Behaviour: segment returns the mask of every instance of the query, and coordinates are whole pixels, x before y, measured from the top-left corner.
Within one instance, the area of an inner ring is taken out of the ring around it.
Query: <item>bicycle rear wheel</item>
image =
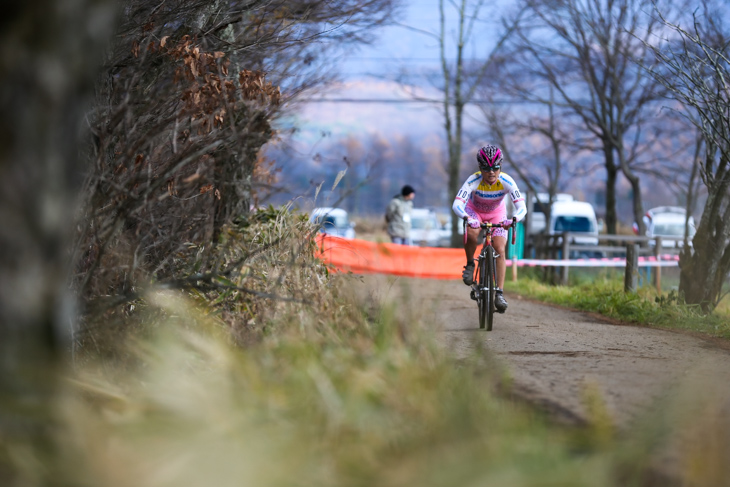
[[[486,265],[485,280],[483,289],[484,300],[487,304],[485,312],[486,316],[486,327],[487,331],[492,331],[495,310],[496,282],[496,260],[493,248],[487,248],[487,254],[485,259]]]
[[[488,311],[491,307],[491,303],[489,300],[489,295],[485,290],[488,283],[488,265],[487,263],[489,259],[483,254],[479,256],[478,265],[478,276],[477,285],[478,287],[477,300],[479,311],[479,325],[480,329],[484,329],[487,325],[488,319]]]

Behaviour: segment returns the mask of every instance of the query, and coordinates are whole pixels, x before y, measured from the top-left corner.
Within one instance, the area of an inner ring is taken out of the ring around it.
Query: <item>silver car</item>
[[[411,239],[414,245],[429,247],[437,247],[443,244],[443,228],[436,215],[432,210],[421,208],[412,209],[411,216]]]
[[[320,207],[313,210],[310,216],[310,221],[315,224],[320,225],[320,232],[339,237],[350,239],[355,239],[355,224],[349,220],[348,213],[342,208]]]

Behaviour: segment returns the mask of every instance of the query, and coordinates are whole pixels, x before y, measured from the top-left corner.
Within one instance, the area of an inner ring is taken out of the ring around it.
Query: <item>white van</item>
[[[574,235],[571,240],[572,243],[589,246],[598,244],[598,224],[594,208],[590,203],[579,201],[556,201],[552,204],[550,221],[548,228],[548,234],[555,235],[565,232],[569,232]]]
[[[648,210],[643,218],[646,228],[646,236],[651,237],[661,236],[670,238],[662,241],[662,247],[673,247],[682,246],[685,228],[685,224],[687,221],[685,208],[673,206],[661,206]],[[694,219],[691,215],[688,220],[689,228],[689,239],[691,240],[696,231]]]
[[[545,214],[543,213],[541,203],[545,204],[549,203],[549,193],[537,193],[536,195],[529,198],[528,216],[527,217],[529,227],[528,234],[533,234],[542,232],[546,227]],[[572,195],[565,193],[558,193],[554,195],[554,202],[574,201],[574,199]]]

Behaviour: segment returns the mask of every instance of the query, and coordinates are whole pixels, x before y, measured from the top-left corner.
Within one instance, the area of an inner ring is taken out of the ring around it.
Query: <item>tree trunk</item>
[[[457,193],[461,186],[460,173],[461,141],[457,139],[449,143],[448,187],[449,189],[449,194],[453,198]],[[451,226],[452,234],[451,243],[452,247],[463,247],[463,237],[459,234],[458,229],[462,222],[452,211]]]
[[[684,249],[680,257],[680,277],[679,292],[687,304],[698,304],[705,313],[714,309],[722,295],[722,286],[730,270],[730,247],[727,243],[730,238],[730,209],[727,202],[727,194],[730,181],[722,179],[709,186],[709,193],[697,231],[692,241],[693,247]]]
[[[617,231],[616,194],[616,186],[618,170],[614,162],[614,156],[612,147],[608,147],[604,149],[605,159],[605,166],[607,175],[606,186],[605,221],[608,234],[615,235]]]
[[[83,158],[79,153],[79,134],[85,108],[93,91],[94,69],[101,58],[98,46],[105,45],[110,25],[88,28],[87,23],[102,13],[83,2],[75,2],[60,8],[61,3],[50,1],[40,3],[16,3],[3,20],[5,28],[0,31],[0,43],[7,46],[24,46],[13,51],[25,56],[22,60],[7,56],[0,60],[0,76],[3,80],[0,102],[0,138],[3,142],[0,152],[0,212],[13,221],[7,222],[13,229],[0,234],[0,319],[0,346],[3,368],[15,367],[26,361],[52,360],[60,347],[68,344],[73,305],[67,291],[68,251],[77,194],[83,182]],[[0,376],[10,379],[17,374],[4,374]],[[105,6],[95,4],[94,8],[103,10]],[[98,18],[111,19],[111,14]],[[104,38],[88,38],[94,34]]]
[[[72,331],[75,320],[75,302],[69,290],[69,250],[77,195],[83,181],[83,158],[78,145],[86,105],[93,93],[94,69],[101,58],[99,47],[105,46],[112,29],[113,8],[100,2],[58,2],[48,0],[32,2],[13,2],[3,10],[0,44],[6,47],[0,61],[0,153],[0,210],[5,228],[0,233],[0,409],[0,434],[7,445],[22,444],[31,448],[23,454],[42,465],[34,479],[14,478],[17,484],[49,484],[54,470],[43,455],[58,448],[53,420],[57,408],[56,383],[67,352],[72,350]],[[13,466],[4,455],[0,460],[0,471],[4,475],[15,475]]]
[[[679,293],[687,304],[698,304],[705,313],[712,311],[718,303],[721,296],[723,283],[730,270],[730,247],[725,248],[724,252],[713,251],[714,241],[703,232],[698,231],[693,241],[696,246],[693,253],[691,249],[683,250],[680,260],[680,276]]]
[[[446,62],[445,46],[444,5],[443,0],[439,3],[441,23],[440,50],[445,83],[444,96],[444,105],[447,135],[447,139],[449,150],[448,184],[450,197],[454,198],[460,188],[460,168],[462,145],[462,138],[463,108],[466,101],[462,92],[463,76],[463,51],[465,43],[465,33],[464,28],[466,17],[466,1],[462,0],[459,9],[459,26],[456,57],[455,76],[453,88],[453,99],[451,99],[449,73]],[[462,224],[452,212],[452,235],[451,242],[453,247],[460,247],[464,244],[458,232],[458,226]],[[453,105],[455,127],[453,127],[449,111]]]
[[[640,182],[640,178],[630,169],[623,159],[623,157],[620,153],[619,157],[621,161],[621,166],[623,174],[630,182],[632,189],[632,203],[633,217],[639,228],[639,235],[646,235],[646,227],[643,218],[644,213],[643,206]]]

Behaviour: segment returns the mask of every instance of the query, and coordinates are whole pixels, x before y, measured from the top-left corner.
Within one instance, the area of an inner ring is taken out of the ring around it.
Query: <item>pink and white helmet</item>
[[[476,157],[480,168],[489,169],[487,168],[500,169],[503,158],[501,149],[493,145],[486,145],[479,150]]]

